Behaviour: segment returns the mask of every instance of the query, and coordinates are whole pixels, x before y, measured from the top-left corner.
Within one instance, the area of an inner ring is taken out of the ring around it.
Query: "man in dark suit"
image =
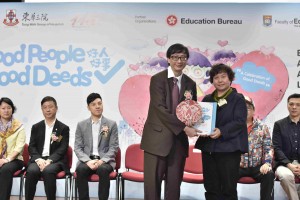
[[[69,127],[56,119],[57,108],[58,109],[56,100],[53,97],[47,96],[42,99],[41,104],[41,108],[45,119],[38,123],[32,126],[30,140],[28,149],[30,156],[30,163],[28,167],[26,175],[25,190],[25,196],[26,200],[33,200],[35,195],[36,189],[36,185],[40,177],[43,177],[44,181],[44,186],[46,195],[48,200],[56,200],[56,174],[64,169],[68,174],[69,170],[65,158],[66,154],[69,144]]]
[[[196,83],[182,72],[186,65],[189,56],[189,52],[187,48],[181,44],[173,44],[167,51],[167,58],[169,65],[168,69],[161,72],[153,76],[150,83],[150,102],[147,119],[145,123],[141,144],[141,147],[144,151],[144,200],[159,200],[161,197],[161,185],[163,178],[166,182],[165,195],[165,199],[175,200],[180,198],[180,187],[182,180],[186,157],[188,156],[188,136],[192,137],[198,135],[196,129],[192,128],[190,122],[188,127],[176,117],[176,105],[184,99],[184,94],[187,90],[192,93],[192,99],[197,101]],[[180,94],[174,96],[173,88],[177,89]]]
[[[79,122],[76,129],[75,138],[74,151],[79,160],[76,167],[79,197],[80,200],[89,200],[89,194],[88,177],[93,174],[97,174],[99,177],[98,194],[99,200],[107,200],[109,196],[110,182],[109,176],[117,164],[115,160],[119,145],[118,134],[118,130],[116,122],[103,116],[103,103],[100,94],[96,93],[91,93],[87,98],[87,107],[91,114],[89,118]]]
[[[290,200],[300,200],[300,191],[297,185],[296,185],[294,180],[295,176],[300,176],[300,113],[300,94],[293,94],[288,97],[287,106],[289,112],[289,116],[275,122],[273,130],[273,135],[272,139],[274,148],[275,156],[275,166],[276,171],[275,173],[279,180],[282,187]]]

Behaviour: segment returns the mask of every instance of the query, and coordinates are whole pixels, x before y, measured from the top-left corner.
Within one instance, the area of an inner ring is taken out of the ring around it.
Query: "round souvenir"
[[[176,110],[176,114],[179,120],[185,123],[186,122],[190,120],[192,123],[196,123],[197,122],[201,119],[202,113],[202,109],[201,107],[196,101],[192,100],[184,100],[186,101],[182,101],[177,107]]]

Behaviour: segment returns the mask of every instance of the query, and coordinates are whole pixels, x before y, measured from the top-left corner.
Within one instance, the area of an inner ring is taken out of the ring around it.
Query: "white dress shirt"
[[[93,142],[92,155],[98,155],[99,157],[98,148],[98,138],[100,135],[100,128],[102,116],[101,116],[99,120],[97,121],[93,121],[91,118],[92,122],[92,132]]]
[[[47,121],[44,121],[45,125],[45,138],[43,150],[42,155],[42,157],[49,156],[50,156],[50,149],[51,137],[52,133],[56,132],[56,130],[53,130],[54,125],[56,121],[56,118],[51,125],[50,123],[49,127],[46,122]]]

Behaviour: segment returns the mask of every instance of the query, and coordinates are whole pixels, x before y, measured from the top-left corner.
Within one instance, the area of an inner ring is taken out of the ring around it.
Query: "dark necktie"
[[[176,114],[176,108],[178,104],[179,96],[179,88],[177,83],[178,81],[178,79],[174,77],[173,80],[174,86],[173,84],[172,95],[172,110],[173,114]]]

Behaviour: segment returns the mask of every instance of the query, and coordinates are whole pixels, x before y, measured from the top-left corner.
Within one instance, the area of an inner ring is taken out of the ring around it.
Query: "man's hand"
[[[296,164],[289,163],[288,165],[287,163],[287,167],[294,173],[292,174],[299,176],[300,174],[300,166],[298,165],[294,165]]]
[[[36,163],[38,166],[41,172],[42,172],[47,165],[46,162],[46,160],[42,159],[38,159],[36,162]]]
[[[98,167],[98,160],[91,160],[85,163],[91,168],[89,169],[96,170]]]
[[[263,164],[260,168],[260,172],[263,174],[267,174],[271,169],[271,166],[268,164],[267,163]]]
[[[199,130],[192,127],[186,126],[184,129],[185,132],[188,137],[194,137],[199,136],[199,133],[203,132]]]
[[[105,162],[101,160],[97,160],[98,167],[102,165],[104,162],[105,164]]]
[[[52,160],[47,159],[46,161],[45,159],[45,168],[52,163]]]

